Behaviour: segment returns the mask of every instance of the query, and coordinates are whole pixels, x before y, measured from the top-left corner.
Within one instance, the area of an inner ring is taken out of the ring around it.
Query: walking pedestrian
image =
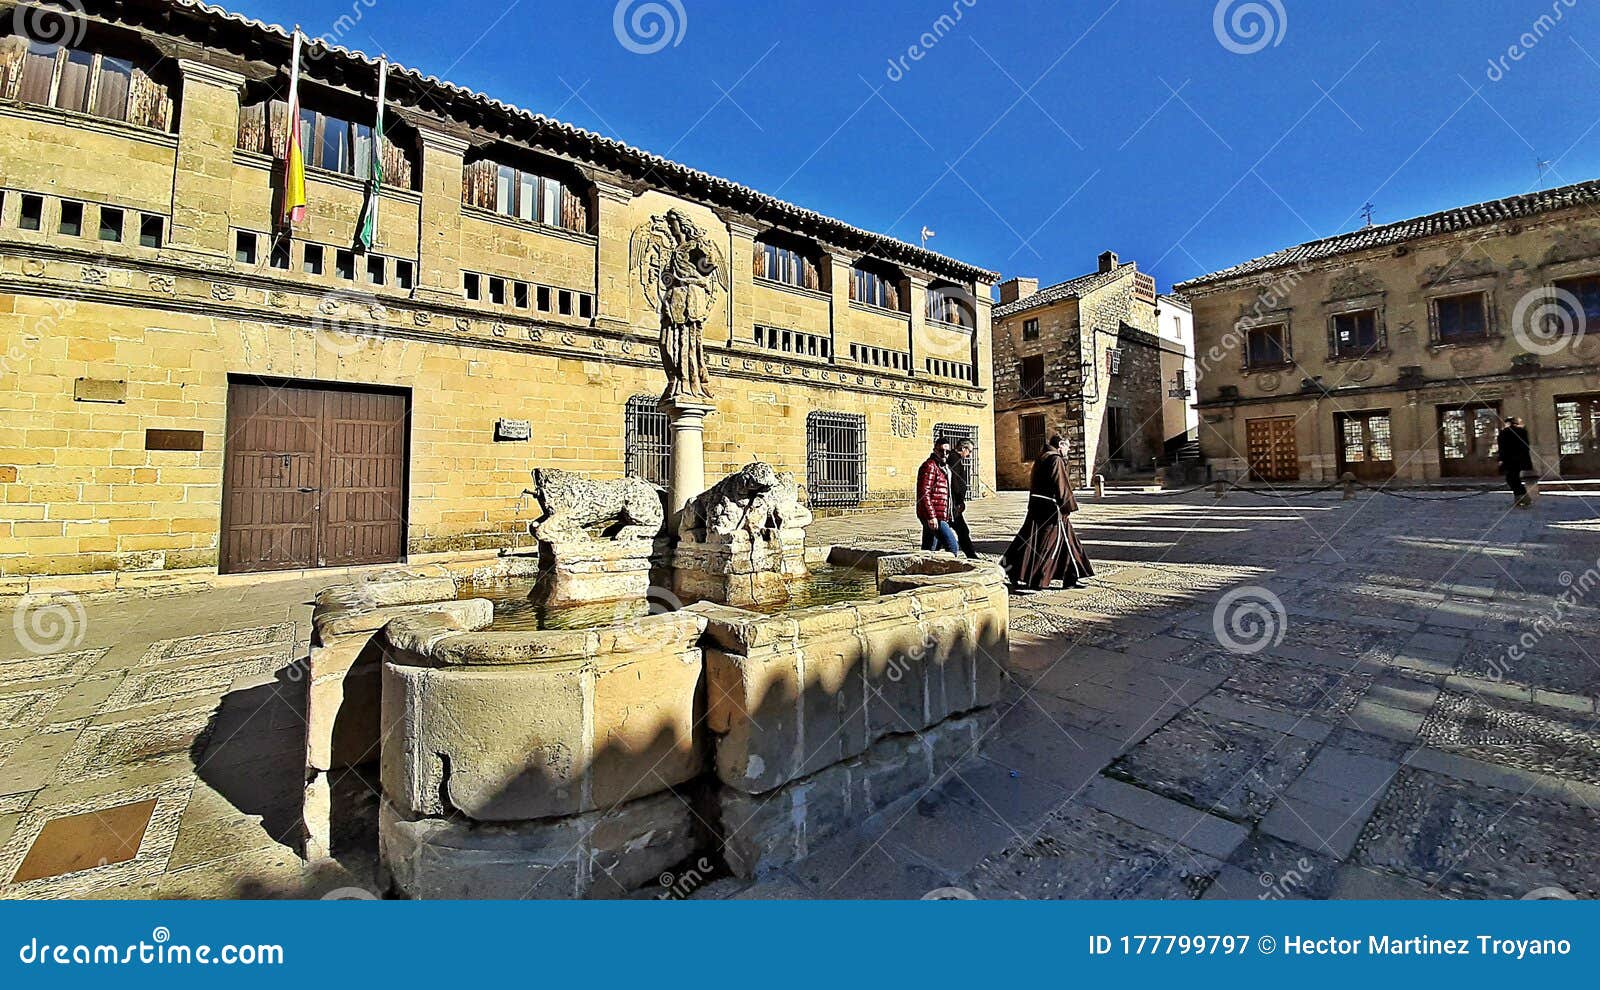
[[[961,553],[970,559],[977,559],[978,555],[972,540],[970,529],[964,517],[964,511],[969,493],[968,468],[976,446],[970,439],[962,439],[956,442],[954,449],[954,458],[950,463],[952,510],[951,527],[957,538]]]
[[[1527,508],[1532,504],[1523,478],[1524,472],[1532,470],[1533,465],[1529,435],[1520,418],[1514,416],[1507,419],[1497,438],[1499,462],[1508,487],[1514,497],[1514,505],[1518,508]]]
[[[948,462],[951,455],[951,442],[946,438],[941,437],[936,439],[932,452],[919,468],[917,484],[917,514],[923,525],[922,546],[923,551],[945,549],[954,554],[959,554],[957,538],[951,526],[953,515],[951,492],[951,472]]]
[[[1062,436],[1054,435],[1049,439],[1044,452],[1032,468],[1027,515],[1020,530],[1001,560],[1014,591],[1043,590],[1059,577],[1067,589],[1077,586],[1080,580],[1093,576],[1092,567],[1068,517],[1079,508],[1073,494]]]

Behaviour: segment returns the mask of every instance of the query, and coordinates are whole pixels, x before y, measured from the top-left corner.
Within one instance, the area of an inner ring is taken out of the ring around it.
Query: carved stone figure
[[[687,216],[673,208],[664,215],[655,216],[635,230],[630,240],[630,272],[638,278],[647,299],[659,313],[661,326],[660,356],[668,379],[662,402],[681,400],[705,402],[713,398],[702,345],[704,324],[716,306],[719,290],[727,291],[727,264],[721,248]]]
[[[594,542],[604,539],[618,541],[653,540],[663,527],[664,511],[658,490],[640,478],[632,477],[610,481],[596,481],[562,469],[542,468],[533,471],[534,486],[530,491],[540,503],[544,514],[531,526],[535,536],[543,543]]]
[[[747,465],[692,500],[685,508],[680,518],[679,538],[704,543],[708,535],[723,536],[745,533],[754,538],[771,537],[786,529],[801,529],[812,521],[812,513],[799,500],[798,486],[792,472],[778,472],[768,463],[757,461]]]

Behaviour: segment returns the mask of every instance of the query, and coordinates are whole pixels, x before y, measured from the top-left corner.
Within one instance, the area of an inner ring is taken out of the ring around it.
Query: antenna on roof
[[[1364,227],[1369,228],[1374,226],[1374,222],[1373,218],[1375,206],[1370,201],[1365,203],[1361,211],[1364,221]]]
[[[925,225],[921,229],[920,233],[921,237],[921,247],[925,249],[928,240],[937,234]]]
[[[1547,159],[1536,159],[1535,164],[1538,174],[1538,188],[1542,191],[1545,187],[1545,176],[1554,168],[1554,161]]]

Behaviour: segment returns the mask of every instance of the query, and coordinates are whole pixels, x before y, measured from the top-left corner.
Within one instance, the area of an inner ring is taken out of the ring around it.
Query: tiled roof
[[[391,61],[388,68],[422,91],[466,101],[487,111],[562,137],[567,145],[586,150],[596,162],[623,161],[642,173],[676,179],[704,190],[720,204],[757,216],[822,230],[842,245],[955,279],[994,281],[998,274],[930,251],[910,243],[869,231],[762,193],[732,181],[665,159],[612,139],[521,108]],[[283,42],[285,64],[292,35],[285,28],[232,12],[198,0],[124,0],[118,7],[140,6],[183,9],[213,22],[225,21],[260,35],[275,36]],[[337,59],[375,68],[379,61],[360,51],[329,44],[313,36],[305,36],[304,43]],[[84,10],[83,0],[63,0],[69,9]]]
[[[1426,237],[1475,228],[1579,206],[1600,204],[1600,179],[1456,208],[1415,218],[1367,228],[1298,245],[1175,285],[1174,292],[1181,292],[1243,276],[1362,250],[1387,246]]]
[[[993,319],[1006,318],[1027,310],[1082,296],[1111,283],[1134,270],[1136,266],[1132,261],[1106,272],[1097,271],[1051,286],[1019,300],[995,307],[992,312]]]

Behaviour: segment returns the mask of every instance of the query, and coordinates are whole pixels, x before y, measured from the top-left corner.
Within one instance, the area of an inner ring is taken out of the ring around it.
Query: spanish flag
[[[290,129],[287,137],[283,202],[283,220],[290,229],[303,222],[306,210],[305,172],[300,119],[300,103],[298,93],[301,45],[301,33],[297,26],[293,38],[291,71],[286,126]]]

